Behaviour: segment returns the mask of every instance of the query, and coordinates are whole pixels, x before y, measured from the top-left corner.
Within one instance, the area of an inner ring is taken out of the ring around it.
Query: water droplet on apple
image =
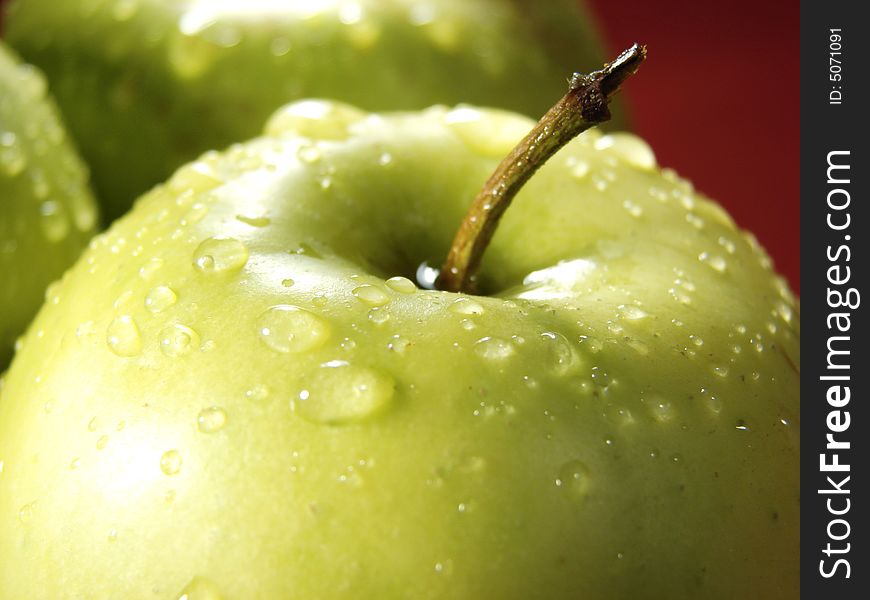
[[[209,208],[207,205],[198,202],[193,204],[189,210],[181,220],[179,225],[188,226],[199,222],[207,215]]]
[[[410,344],[410,341],[404,338],[398,334],[394,334],[388,343],[387,346],[388,349],[393,352],[400,355],[404,354],[406,350]]]
[[[264,384],[257,384],[245,391],[245,397],[249,400],[257,402],[265,401],[270,396],[270,389]]]
[[[742,431],[748,431],[749,427],[745,420],[741,419],[738,419],[735,425],[735,429]]]
[[[390,296],[383,290],[376,286],[368,284],[364,284],[353,289],[352,294],[361,301],[372,306],[381,306],[390,302]]]
[[[227,419],[227,415],[224,409],[219,407],[214,406],[202,410],[198,415],[197,420],[197,427],[200,432],[208,434],[216,432],[225,426]]]
[[[98,450],[102,450],[107,446],[109,438],[107,435],[103,435],[98,438],[98,439],[96,443],[96,449]]]
[[[707,404],[710,411],[717,415],[721,412],[723,405],[722,401],[718,396],[711,395],[707,400]]]
[[[161,258],[152,258],[145,262],[138,271],[139,276],[144,280],[148,280],[163,266],[164,262]]]
[[[412,294],[416,292],[418,288],[411,280],[401,276],[396,276],[386,280],[385,285],[390,289],[396,292],[406,294]]]
[[[446,113],[443,117],[444,122],[455,135],[471,150],[483,156],[498,158],[504,157],[529,131],[535,124],[527,118],[510,112],[490,109],[480,109],[467,106],[459,106]]]
[[[619,305],[618,309],[622,318],[629,320],[638,320],[643,319],[648,316],[648,313],[636,306],[632,305]]]
[[[384,152],[379,156],[378,161],[379,166],[388,166],[392,163],[393,159],[392,155],[388,152]]]
[[[507,359],[515,353],[515,349],[511,343],[501,338],[488,336],[480,339],[474,344],[473,349],[477,355],[487,360],[494,361],[502,361]]]
[[[194,266],[201,272],[209,274],[216,273],[227,273],[239,270],[246,264],[249,256],[248,250],[244,244],[236,239],[218,236],[205,239],[195,250],[193,257]]]
[[[172,323],[161,330],[158,336],[159,346],[162,353],[167,356],[172,358],[182,356],[200,348],[200,336],[196,331],[180,323]]]
[[[220,179],[209,164],[203,161],[197,161],[183,166],[174,173],[168,182],[168,187],[177,194],[187,194],[191,200],[196,194],[212,190],[223,182]]]
[[[151,289],[146,296],[144,301],[144,305],[147,310],[152,313],[159,313],[175,304],[177,300],[177,296],[173,289],[166,286],[158,286]]]
[[[639,205],[629,200],[623,201],[623,206],[630,215],[635,218],[640,218],[643,214],[643,208]]]
[[[483,314],[485,312],[483,306],[479,303],[469,298],[462,297],[456,299],[449,307],[450,311],[457,314],[475,316]]]
[[[715,271],[719,273],[724,273],[727,268],[727,261],[722,257],[717,255],[713,255],[706,251],[699,254],[698,259],[709,266]]]
[[[590,168],[588,161],[574,157],[569,157],[567,164],[572,177],[579,180],[584,178],[588,175]]]
[[[81,463],[81,459],[78,457],[74,457],[71,461],[69,465],[69,470],[76,470],[80,467]]]
[[[675,416],[675,411],[672,405],[669,401],[659,398],[654,398],[650,404],[650,410],[653,417],[658,423],[666,423],[672,421]]]
[[[33,503],[29,503],[21,506],[18,513],[19,521],[23,524],[29,524],[32,520],[33,514],[36,502]]]
[[[568,340],[561,334],[554,332],[543,332],[540,337],[544,344],[544,350],[546,357],[547,363],[555,375],[559,376],[563,376],[571,372],[578,366],[580,361],[578,353]]]
[[[27,166],[27,159],[23,151],[15,133],[7,131],[0,133],[0,172],[9,177],[14,177],[21,173]]]
[[[166,475],[170,476],[178,474],[180,472],[182,464],[182,458],[178,450],[174,449],[165,452],[160,459],[160,470]]]
[[[390,318],[390,314],[382,308],[378,307],[374,307],[369,310],[367,315],[369,320],[376,325],[382,325],[387,322]]]
[[[41,216],[40,223],[43,233],[48,240],[52,242],[58,242],[64,239],[68,235],[70,227],[69,221],[65,210],[62,205],[53,200],[47,200],[40,205],[40,212]]]
[[[656,165],[656,158],[650,146],[642,139],[632,134],[626,133],[615,133],[601,136],[595,143],[595,148],[599,150],[607,150],[630,165],[645,170],[652,170]]]
[[[108,326],[106,338],[108,346],[113,353],[120,357],[130,357],[138,355],[141,351],[142,347],[142,342],[138,326],[132,316],[128,315],[122,315],[115,318]]]
[[[728,377],[729,370],[727,366],[718,365],[713,367],[713,373],[722,378]]]
[[[291,131],[312,139],[342,140],[348,138],[350,125],[365,118],[367,114],[352,106],[338,102],[322,100],[303,100],[282,107],[270,118],[265,129],[268,136],[279,136]],[[289,39],[285,43],[280,44],[282,50],[286,46],[289,51]]]
[[[262,342],[272,349],[282,353],[299,353],[315,349],[323,345],[330,335],[331,328],[328,322],[316,314],[294,305],[277,305],[269,308],[260,315],[257,320],[257,331]]]
[[[319,161],[322,157],[321,151],[315,144],[309,143],[304,143],[299,146],[296,153],[299,160],[304,163],[309,164],[313,164]]]
[[[186,585],[177,597],[177,600],[225,600],[216,584],[204,577],[196,576]]]
[[[557,478],[555,480],[555,485],[576,499],[582,499],[586,497],[588,493],[590,484],[590,473],[588,467],[583,463],[575,459],[564,464],[559,470]]]
[[[241,222],[251,226],[259,228],[267,226],[271,223],[271,219],[267,217],[263,216],[252,216],[240,214],[236,215],[236,219]]]
[[[291,278],[286,278],[281,281],[282,286],[286,288],[293,287],[291,286],[295,285],[295,281]]]
[[[341,425],[365,420],[383,411],[392,402],[395,390],[395,382],[390,376],[370,368],[353,365],[343,361],[332,361],[323,365],[305,381],[305,386],[291,403],[291,407],[294,413],[315,424]]]
[[[271,40],[269,47],[272,55],[279,58],[286,55],[292,49],[292,44],[289,38],[285,36],[277,36]]]

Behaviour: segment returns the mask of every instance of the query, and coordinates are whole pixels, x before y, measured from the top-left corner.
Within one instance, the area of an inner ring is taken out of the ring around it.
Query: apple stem
[[[568,92],[545,114],[535,126],[501,162],[475,198],[461,224],[435,284],[437,288],[445,291],[470,293],[474,291],[475,276],[483,254],[493,235],[500,219],[525,182],[554,154],[576,136],[593,126],[610,119],[609,100],[627,78],[636,72],[646,56],[646,46],[635,44],[601,69],[587,75],[576,73],[571,78]]]

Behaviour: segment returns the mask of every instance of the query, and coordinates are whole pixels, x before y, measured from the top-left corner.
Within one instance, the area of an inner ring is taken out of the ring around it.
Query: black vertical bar
[[[806,0],[801,1],[801,178],[802,394],[801,553],[802,598],[845,600],[870,597],[868,547],[870,540],[866,528],[868,432],[867,411],[870,364],[864,344],[869,343],[865,302],[868,263],[867,238],[870,234],[868,206],[870,103],[868,92],[870,25],[861,15],[867,4],[861,2]]]

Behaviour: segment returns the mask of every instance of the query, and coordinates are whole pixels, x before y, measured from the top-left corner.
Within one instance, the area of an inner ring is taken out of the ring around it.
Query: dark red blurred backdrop
[[[799,5],[798,1],[722,0],[711,2],[684,0],[587,0],[598,18],[611,54],[636,41],[647,44],[650,56],[640,72],[628,83],[626,92],[634,130],[650,142],[661,165],[671,167],[694,182],[696,188],[725,205],[741,226],[754,232],[773,257],[777,269],[786,276],[797,293],[800,285],[799,227],[800,223],[799,177]]]
[[[730,0],[586,0],[598,19],[611,55],[636,41],[647,44],[650,56],[640,73],[629,82],[626,93],[634,130],[650,142],[662,166],[671,167],[694,182],[696,188],[725,205],[741,226],[754,232],[771,254],[779,271],[784,274],[799,293],[799,5],[798,1]]]

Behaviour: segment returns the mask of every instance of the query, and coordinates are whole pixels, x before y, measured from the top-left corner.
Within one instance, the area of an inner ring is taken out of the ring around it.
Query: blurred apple
[[[43,300],[45,288],[72,264],[95,230],[97,219],[96,206],[87,184],[87,171],[67,135],[54,101],[47,95],[45,78],[35,67],[23,63],[0,41],[0,282],[0,370],[4,369],[10,357],[13,343],[36,312]]]
[[[576,0],[552,0],[532,4],[516,0],[179,0],[19,0],[11,5],[7,20],[9,41],[29,60],[44,69],[92,170],[96,191],[110,221],[127,210],[135,197],[205,150],[254,136],[268,115],[283,102],[303,97],[326,97],[347,101],[370,110],[418,109],[438,103],[466,102],[502,107],[538,116],[562,93],[564,80],[573,72],[601,65],[598,44],[586,15]]]

